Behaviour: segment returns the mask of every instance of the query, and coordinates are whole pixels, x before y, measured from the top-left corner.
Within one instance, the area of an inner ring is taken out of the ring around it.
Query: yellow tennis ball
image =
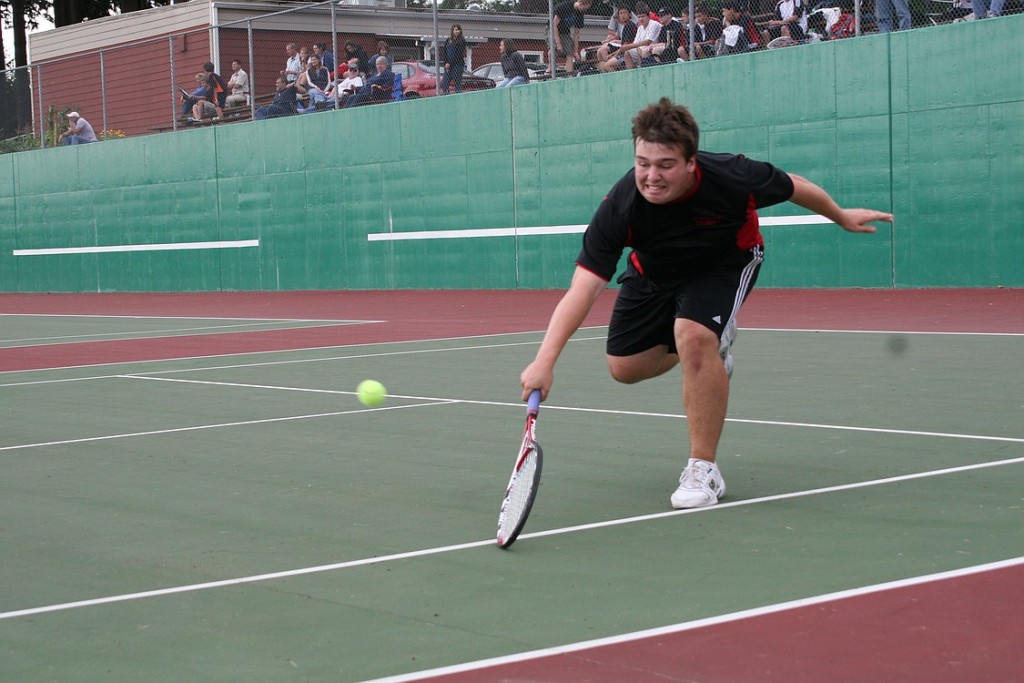
[[[357,397],[360,402],[369,407],[377,407],[383,404],[387,395],[385,387],[380,382],[373,380],[365,380],[360,382],[357,388]]]

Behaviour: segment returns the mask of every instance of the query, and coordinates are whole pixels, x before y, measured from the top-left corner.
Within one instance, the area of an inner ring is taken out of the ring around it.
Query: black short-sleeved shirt
[[[569,0],[557,6],[554,10],[554,15],[559,17],[558,32],[562,34],[570,34],[573,28],[583,28],[585,19],[584,13],[573,5],[576,0]]]
[[[788,201],[795,189],[789,175],[768,163],[752,160],[740,155],[697,152],[695,186],[683,197],[671,204],[657,205],[648,202],[637,190],[633,168],[617,182],[599,207],[586,231],[577,264],[609,281],[614,277],[618,261],[625,247],[633,249],[630,259],[639,272],[657,284],[664,285],[681,282],[706,268],[763,245],[756,209]]]
[[[677,20],[673,19],[664,27],[661,33],[662,40],[666,45],[666,50],[662,59],[664,61],[674,61],[677,57],[677,51],[684,43],[683,25]]]

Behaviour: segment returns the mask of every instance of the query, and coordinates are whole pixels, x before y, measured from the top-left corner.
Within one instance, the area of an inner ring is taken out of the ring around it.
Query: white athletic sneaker
[[[725,366],[728,377],[731,378],[733,371],[733,355],[731,349],[734,342],[738,334],[738,329],[734,318],[729,321],[723,332],[720,341],[719,352]]]
[[[708,461],[691,458],[680,476],[679,486],[671,497],[671,506],[676,509],[685,509],[709,506],[717,503],[720,497],[725,496],[726,488],[724,480],[716,464]]]

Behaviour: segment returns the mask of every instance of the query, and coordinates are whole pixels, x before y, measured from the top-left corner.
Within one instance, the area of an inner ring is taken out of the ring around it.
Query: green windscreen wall
[[[630,118],[639,108],[666,95],[691,107],[702,127],[702,149],[745,153],[817,181],[842,204],[892,210],[897,221],[871,236],[846,234],[834,226],[802,222],[808,212],[788,203],[761,212],[767,256],[759,284],[772,287],[841,287],[1024,286],[1024,237],[1018,225],[1024,177],[1024,77],[1020,55],[1024,16],[1015,16],[520,87],[0,156],[0,291],[161,291],[410,288],[561,288],[568,284],[583,229],[607,190],[631,166]]]

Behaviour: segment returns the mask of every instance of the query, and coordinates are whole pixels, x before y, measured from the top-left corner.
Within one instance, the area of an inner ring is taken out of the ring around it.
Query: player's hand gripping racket
[[[541,398],[541,390],[533,390],[528,398],[526,423],[521,444],[500,510],[497,534],[497,543],[502,548],[508,548],[517,538],[524,526],[529,515],[539,487],[542,468],[542,450],[536,439],[536,424]]]

